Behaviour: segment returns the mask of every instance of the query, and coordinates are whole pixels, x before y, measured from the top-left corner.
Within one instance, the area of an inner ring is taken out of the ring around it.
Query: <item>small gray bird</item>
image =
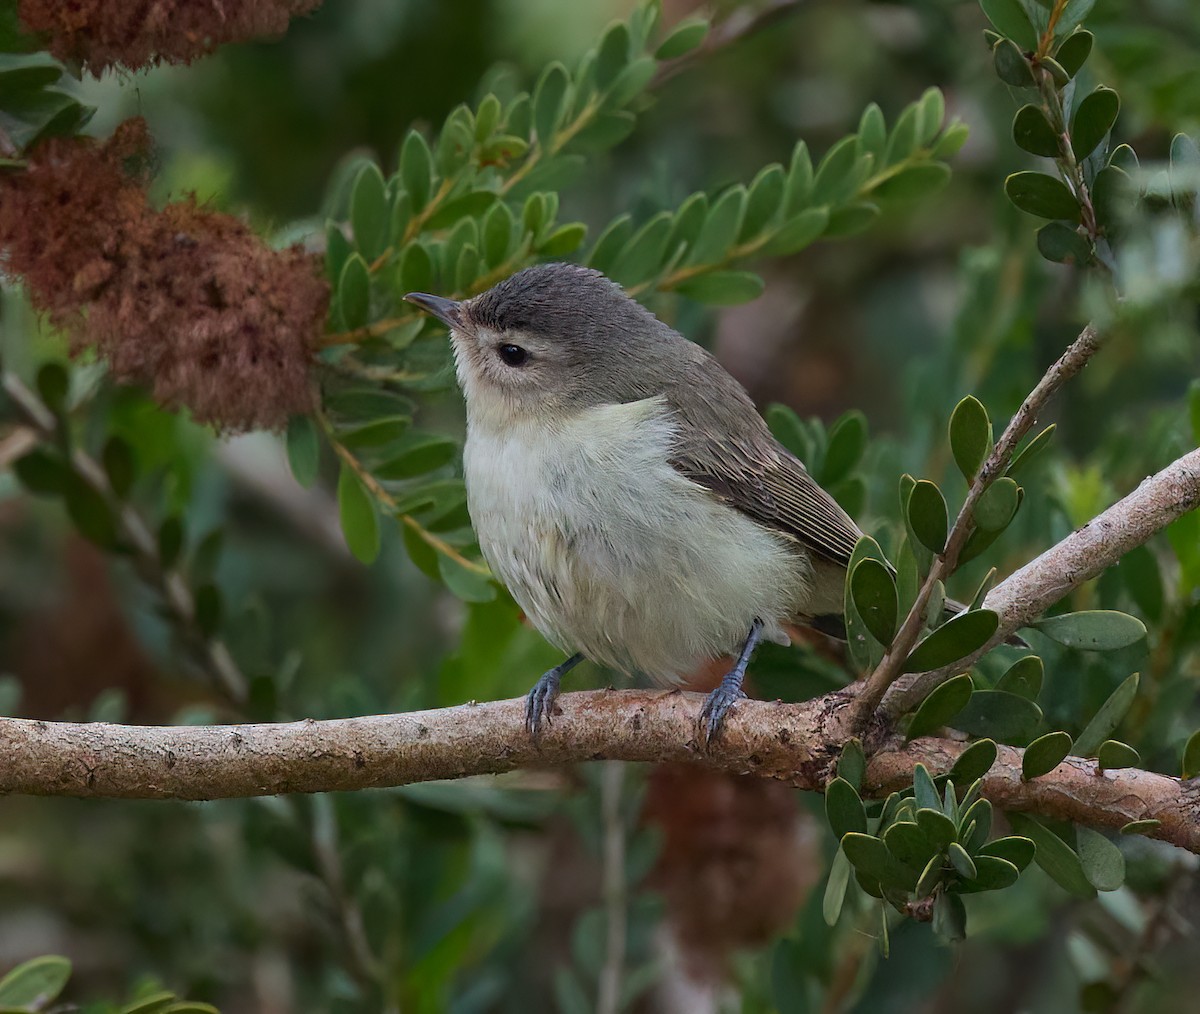
[[[568,264],[546,264],[527,269],[462,303],[419,292],[404,297],[448,325],[468,416],[464,466],[470,513],[484,558],[543,636],[571,657],[543,675],[527,697],[527,726],[533,735],[550,716],[562,675],[584,659],[669,685],[679,682],[708,659],[732,654],[738,661],[706,700],[701,716],[706,741],[716,734],[729,708],[744,696],[743,677],[759,639],[788,643],[787,625],[798,622],[829,631],[840,630],[846,568],[861,530],[793,455],[774,439],[745,390],[709,353],[662,322],[598,271]]]

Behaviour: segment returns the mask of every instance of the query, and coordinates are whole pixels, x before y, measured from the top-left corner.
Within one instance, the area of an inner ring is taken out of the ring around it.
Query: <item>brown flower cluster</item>
[[[316,8],[322,0],[254,0],[229,3],[225,0],[19,0],[18,14],[26,29],[47,36],[46,46],[59,59],[77,61],[97,75],[109,67],[119,66],[134,70],[162,63],[187,63],[209,53],[224,43],[280,35],[285,31],[291,18]]]
[[[198,207],[193,200],[174,203],[157,212],[146,200],[144,177],[149,141],[145,123],[137,118],[123,123],[106,143],[83,138],[50,140],[36,148],[25,171],[0,178],[0,268],[24,279],[34,305],[70,335],[75,350],[94,346],[121,380],[145,384],[164,404],[186,406],[197,420],[228,431],[283,427],[289,415],[313,408],[308,371],[327,308],[328,290],[316,259],[298,247],[276,252],[236,218]]]

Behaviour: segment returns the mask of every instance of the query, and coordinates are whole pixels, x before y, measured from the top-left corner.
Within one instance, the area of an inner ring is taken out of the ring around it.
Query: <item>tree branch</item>
[[[892,718],[912,709],[938,684],[970,667],[980,657],[1063,598],[1067,593],[1119,561],[1124,555],[1191,510],[1200,507],[1200,447],[1141,483],[1138,488],[1080,529],[1008,577],[987,595],[984,606],[997,612],[1000,619],[996,634],[982,649],[948,667],[897,683],[882,705],[884,713]]]
[[[902,666],[914,647],[925,620],[926,608],[937,582],[946,580],[955,570],[961,553],[974,529],[974,511],[984,493],[1008,468],[1017,445],[1033,426],[1045,405],[1062,386],[1080,372],[1100,346],[1100,337],[1090,323],[1047,371],[1016,412],[973,480],[941,554],[936,556],[915,601],[879,664],[866,680],[865,691],[857,698],[852,711],[853,726],[858,729],[864,727],[900,674]]]
[[[535,745],[524,729],[523,698],[407,714],[292,723],[198,727],[142,727],[0,719],[0,793],[89,797],[211,799],[299,792],[347,791],[593,760],[690,761],[719,769],[782,778],[803,789],[822,790],[844,737],[841,715],[854,693],[846,690],[799,704],[748,700],[740,702],[717,741],[703,751],[696,734],[702,694],[608,690],[569,693],[558,699],[561,708]],[[1001,746],[996,766],[984,781],[984,793],[999,806],[1113,829],[1146,818],[1162,821],[1150,834],[1200,854],[1200,784],[1134,769],[1098,771],[1094,762],[1071,757],[1049,774],[1026,783],[1021,780],[1021,750]],[[912,767],[920,761],[936,774],[948,771],[966,743],[933,738],[885,745],[870,759],[864,790],[877,796],[911,783]]]

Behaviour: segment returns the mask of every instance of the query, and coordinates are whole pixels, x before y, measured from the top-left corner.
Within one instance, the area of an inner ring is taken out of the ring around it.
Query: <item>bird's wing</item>
[[[845,568],[862,533],[856,524],[827,492],[819,486],[799,460],[776,441],[741,386],[712,360],[703,357],[680,384],[668,389],[665,395],[675,414],[678,432],[672,463],[679,472],[760,523],[804,544],[822,557]]]
[[[719,457],[699,459],[693,456],[676,457],[672,463],[683,475],[710,490],[724,501],[764,525],[799,541],[822,557],[843,567],[847,566],[861,531],[829,494],[814,481],[801,462],[780,446],[775,461],[761,461],[725,444]]]

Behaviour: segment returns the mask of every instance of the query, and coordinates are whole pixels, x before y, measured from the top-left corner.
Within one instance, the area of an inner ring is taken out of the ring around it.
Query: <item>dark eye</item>
[[[529,358],[529,354],[527,350],[519,346],[512,344],[503,344],[498,347],[498,352],[503,362],[512,367],[519,367],[525,364]]]

